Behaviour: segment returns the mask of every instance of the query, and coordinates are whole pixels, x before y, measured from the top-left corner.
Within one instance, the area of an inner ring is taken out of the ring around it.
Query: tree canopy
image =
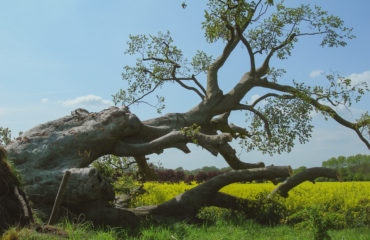
[[[296,140],[305,144],[312,135],[312,112],[316,111],[355,131],[369,149],[369,116],[365,112],[357,122],[347,121],[335,111],[335,107],[342,105],[350,107],[353,102],[358,102],[368,89],[366,83],[354,84],[351,80],[338,74],[327,74],[327,83],[315,86],[304,81],[292,81],[290,85],[283,85],[285,69],[280,69],[270,66],[270,59],[275,58],[282,61],[288,58],[301,38],[316,36],[321,38],[320,47],[337,47],[346,46],[348,40],[353,39],[352,29],[344,24],[343,20],[330,14],[318,6],[303,4],[296,7],[289,7],[282,1],[208,0],[202,25],[207,43],[224,42],[224,48],[219,56],[215,58],[200,50],[190,59],[185,58],[185,54],[176,46],[170,32],[160,32],[156,35],[131,35],[126,53],[138,57],[135,66],[124,66],[123,79],[128,82],[128,88],[113,95],[115,104],[130,105],[144,102],[147,95],[152,94],[165,84],[174,84],[192,92],[201,99],[199,105],[193,108],[187,115],[199,115],[194,119],[187,118],[188,126],[194,124],[201,126],[201,132],[217,132],[230,133],[234,139],[238,139],[246,151],[256,150],[270,154],[292,151]],[[238,45],[242,45],[249,56],[243,65],[245,72],[238,83],[228,93],[219,88],[219,82],[228,80],[218,78],[218,72]],[[240,127],[227,123],[231,112],[243,110],[246,114],[247,128]],[[246,102],[246,96],[254,88],[264,88],[270,92],[252,102]],[[157,104],[151,103],[159,112],[164,109],[165,96],[157,96]],[[257,57],[265,59],[260,62],[256,61]]]

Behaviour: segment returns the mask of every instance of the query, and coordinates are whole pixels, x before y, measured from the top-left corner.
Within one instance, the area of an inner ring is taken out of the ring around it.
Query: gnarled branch
[[[218,151],[223,157],[230,167],[234,169],[245,169],[260,168],[265,166],[263,162],[259,162],[254,164],[252,163],[247,163],[240,161],[240,160],[236,155],[236,151],[228,144],[225,144],[221,145],[215,146]]]
[[[328,168],[320,167],[315,167],[313,168],[309,168],[289,178],[277,187],[270,193],[269,197],[271,197],[276,193],[284,197],[288,197],[288,192],[293,188],[305,181],[310,181],[314,183],[314,180],[319,177],[326,177],[334,179],[341,181],[341,177],[340,175],[336,170]]]

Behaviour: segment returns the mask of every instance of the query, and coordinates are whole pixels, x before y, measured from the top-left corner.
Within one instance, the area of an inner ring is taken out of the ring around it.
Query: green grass
[[[182,239],[191,240],[241,240],[245,239],[266,240],[271,239],[275,240],[296,239],[313,239],[313,233],[307,229],[300,229],[285,225],[280,225],[272,227],[260,225],[255,222],[250,220],[240,221],[231,221],[221,220],[214,223],[204,224],[172,223],[155,226],[151,225],[141,228],[134,232],[127,229],[114,229],[110,228],[100,229],[93,229],[91,224],[85,223],[76,225],[66,222],[56,225],[68,233],[70,239],[80,240],[84,239],[109,240],[113,239],[142,240],[178,240]],[[338,230],[330,230],[329,235],[334,239],[347,240],[365,240],[369,239],[370,233],[370,228],[362,227],[364,228],[358,228]],[[8,235],[11,234],[17,238],[8,238],[4,234],[3,240],[15,239],[36,240],[42,240],[51,239],[55,240],[66,239],[65,237],[51,234],[39,233],[30,229],[25,229],[17,230],[13,229],[9,230]]]

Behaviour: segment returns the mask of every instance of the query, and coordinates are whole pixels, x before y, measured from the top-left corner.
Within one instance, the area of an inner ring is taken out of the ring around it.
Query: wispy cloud
[[[261,97],[259,94],[256,94],[251,96],[249,101],[248,102],[249,104],[253,104],[255,101]],[[263,100],[258,103],[261,107],[262,106],[266,104],[266,100]]]
[[[81,96],[74,99],[70,99],[65,101],[62,101],[60,102],[62,106],[69,107],[86,107],[84,108],[93,107],[97,107],[99,108],[104,107],[108,107],[113,105],[113,102],[103,99],[102,97],[90,94],[90,95],[85,96]]]
[[[41,101],[43,103],[47,103],[48,102],[48,98],[42,98]]]
[[[369,87],[370,85],[370,71],[366,71],[362,73],[353,73],[348,76],[348,78],[352,80],[352,85],[357,85],[365,82]]]
[[[313,71],[309,74],[310,79],[311,78],[315,78],[320,76],[325,72],[321,70],[315,70]]]

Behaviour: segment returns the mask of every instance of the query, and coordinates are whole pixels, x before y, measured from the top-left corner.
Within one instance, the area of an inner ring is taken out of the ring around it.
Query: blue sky
[[[177,46],[190,58],[199,49],[215,56],[219,55],[222,49],[222,44],[209,45],[204,40],[201,24],[203,17],[204,1],[188,0],[188,6],[185,10],[181,8],[181,1],[167,0],[108,1],[88,0],[28,0],[0,1],[0,126],[9,127],[16,136],[19,131],[25,131],[38,124],[67,115],[75,108],[82,107],[92,111],[98,111],[112,105],[112,95],[126,86],[120,76],[123,66],[134,63],[135,58],[123,54],[129,34],[154,33],[169,30]],[[299,42],[290,58],[284,61],[273,60],[271,66],[286,68],[287,73],[283,79],[319,83],[323,78],[321,73],[335,71],[358,80],[370,82],[370,33],[368,25],[370,21],[370,0],[357,0],[355,5],[352,1],[316,0],[303,2],[316,3],[333,14],[340,16],[348,26],[354,27],[355,38],[344,48],[320,48],[318,38],[305,39]],[[299,145],[290,153],[269,157],[256,152],[240,153],[243,161],[252,162],[263,161],[269,164],[300,166],[320,166],[322,162],[334,156],[370,153],[353,132],[332,121],[325,121],[319,116],[314,116],[314,122],[316,126],[309,144]],[[206,165],[227,166],[221,157],[216,158],[193,145],[191,154],[185,154],[176,150],[167,150],[161,156],[151,155],[151,161],[160,162],[166,167],[173,168],[182,166],[188,170]],[[238,81],[248,65],[245,49],[238,48],[220,72],[220,85],[226,92]],[[166,108],[164,113],[187,111],[199,101],[197,96],[184,92],[176,86],[167,86],[160,91],[166,98]],[[350,112],[344,109],[337,110],[350,120],[354,120],[362,112],[368,111],[369,95],[363,98],[362,103],[354,105]],[[130,109],[142,120],[158,116],[154,110],[146,106],[138,106]],[[243,125],[243,114],[235,114],[232,118],[234,122]],[[245,98],[250,99],[262,94],[258,89]],[[292,3],[297,1],[290,0],[286,3]]]

